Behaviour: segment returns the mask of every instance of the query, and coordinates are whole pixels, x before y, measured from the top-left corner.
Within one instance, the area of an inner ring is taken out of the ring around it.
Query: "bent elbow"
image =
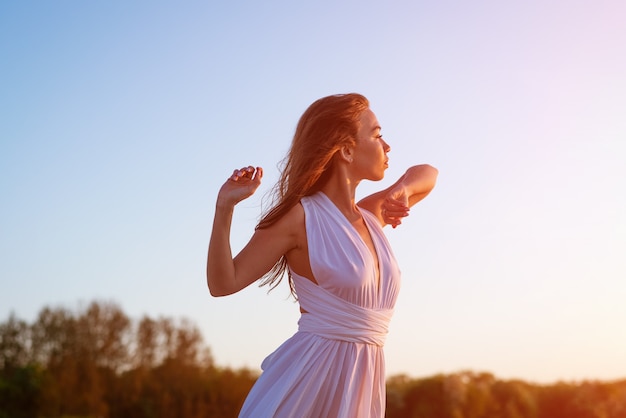
[[[222,289],[216,289],[213,285],[213,287],[209,285],[208,288],[209,288],[209,292],[212,297],[221,297],[229,295],[231,293],[226,292]]]
[[[437,178],[439,172],[438,169],[431,165],[427,164],[423,164],[423,165],[418,166],[427,176],[433,179]]]
[[[215,284],[212,284],[209,274],[207,274],[207,285],[209,292],[212,297],[221,297],[226,295],[227,293],[224,292],[223,289],[219,289]]]
[[[207,284],[209,292],[212,297],[222,297],[230,295],[236,292],[236,291],[221,283],[215,283],[210,280],[208,275],[207,277]]]
[[[419,165],[420,176],[425,181],[425,185],[430,191],[435,186],[439,172],[438,169],[431,165],[427,164]]]
[[[238,278],[236,273],[232,274],[228,272],[226,273],[219,271],[209,273],[207,270],[207,285],[211,296],[218,297],[227,296],[238,292],[251,283]]]
[[[432,184],[433,188],[436,183],[439,172],[440,171],[436,168],[430,165],[428,165],[428,167],[432,181]]]
[[[439,172],[438,169],[431,165],[427,164],[416,165],[412,167],[407,171],[412,178],[417,179],[418,183],[425,189],[421,191],[430,191],[435,186]]]
[[[225,296],[228,294],[221,292],[216,291],[213,289],[209,288],[209,292],[212,297],[216,297],[216,298]]]

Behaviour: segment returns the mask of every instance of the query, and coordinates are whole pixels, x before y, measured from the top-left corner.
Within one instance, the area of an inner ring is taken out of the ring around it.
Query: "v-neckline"
[[[340,217],[349,225],[352,230],[358,237],[367,254],[370,256],[374,271],[374,279],[377,286],[377,290],[380,291],[382,284],[382,275],[381,266],[382,266],[379,247],[369,224],[361,209],[358,205],[355,205],[372,243],[374,252],[372,252],[359,231],[347,217],[325,193],[320,191],[319,193],[328,201]]]

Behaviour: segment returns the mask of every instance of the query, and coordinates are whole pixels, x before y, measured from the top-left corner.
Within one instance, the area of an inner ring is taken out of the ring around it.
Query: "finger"
[[[403,218],[409,216],[409,213],[410,212],[402,210],[404,211],[394,211],[389,213],[389,216],[394,219],[398,219]]]
[[[232,174],[229,178],[229,180],[233,181],[237,181],[239,177],[239,170],[235,169]]]
[[[385,200],[384,204],[388,209],[401,210],[405,210],[405,211],[410,209],[406,202],[402,200],[392,199],[394,198],[387,197]]]
[[[401,217],[396,216],[392,216],[387,210],[383,208],[381,212],[381,214],[385,223],[391,225],[394,229],[399,225],[401,224]]]
[[[234,181],[238,181],[240,178],[245,177],[251,178],[254,174],[255,170],[253,166],[246,166],[248,167],[243,167],[239,169],[235,169],[229,179]]]
[[[246,166],[248,167],[243,167],[240,171],[240,177],[244,177],[251,178],[254,176],[255,169],[251,166]]]
[[[390,211],[387,209],[383,208],[381,211],[381,216],[383,220],[386,224],[390,224],[392,225],[401,222],[401,218],[405,216],[403,212],[398,212],[398,213]]]
[[[262,167],[256,167],[256,170],[254,179],[259,185],[263,176],[263,171]]]
[[[385,215],[391,219],[400,218],[405,217],[409,215],[409,209],[402,207],[385,207],[384,211]]]

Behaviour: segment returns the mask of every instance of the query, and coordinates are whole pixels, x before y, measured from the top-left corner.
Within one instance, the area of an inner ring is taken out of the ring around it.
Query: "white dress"
[[[387,240],[376,217],[365,209],[360,210],[374,243],[378,258],[380,281],[376,280],[376,265],[371,252],[357,231],[326,195],[320,192],[301,200],[305,213],[305,222],[311,268],[317,284],[291,271],[300,306],[308,313],[301,314],[298,331],[262,362],[263,371],[247,397],[239,416],[249,418],[287,417],[302,418],[383,418],[385,409],[385,370],[383,346],[399,288],[400,272]]]

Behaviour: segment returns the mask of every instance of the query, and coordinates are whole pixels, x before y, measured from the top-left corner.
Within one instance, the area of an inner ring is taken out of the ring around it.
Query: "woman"
[[[381,180],[388,165],[389,146],[382,137],[381,128],[365,97],[357,94],[327,96],[314,102],[301,117],[280,179],[275,188],[274,206],[263,216],[252,238],[236,257],[232,257],[229,238],[233,211],[237,203],[253,194],[262,181],[263,169],[249,166],[235,171],[219,191],[207,261],[207,281],[212,296],[223,296],[235,293],[261,278],[272,287],[276,286],[285,272],[302,311],[298,332],[262,362],[263,372],[248,395],[239,417],[383,417],[385,406],[385,371],[382,347],[399,288],[400,272],[381,227],[387,225],[398,226],[411,207],[425,197],[435,185],[437,170],[428,165],[413,166],[390,187],[355,203],[355,191],[361,180]]]

